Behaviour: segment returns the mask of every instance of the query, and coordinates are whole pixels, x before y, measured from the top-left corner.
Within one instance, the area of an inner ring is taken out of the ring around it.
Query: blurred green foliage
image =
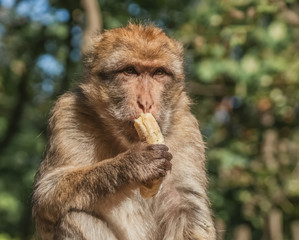
[[[289,223],[299,218],[299,30],[299,4],[294,0],[281,1],[277,0],[183,0],[137,1],[100,0],[104,25],[106,29],[124,25],[131,19],[150,20],[167,31],[169,35],[178,39],[184,43],[186,51],[187,88],[193,100],[192,110],[199,120],[207,145],[208,168],[210,179],[210,196],[215,217],[224,221],[226,225],[226,239],[232,239],[235,227],[245,222],[251,228],[253,239],[268,239],[266,233],[268,213],[273,207],[283,211],[285,240],[291,238]],[[46,138],[46,126],[51,106],[57,97],[80,79],[80,48],[85,19],[85,14],[78,1],[16,0],[0,0],[0,239],[31,239],[33,234],[30,202],[33,178],[43,154]]]

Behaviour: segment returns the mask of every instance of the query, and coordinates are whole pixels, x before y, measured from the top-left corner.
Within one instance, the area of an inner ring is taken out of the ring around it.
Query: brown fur
[[[215,232],[206,191],[207,183],[205,168],[205,147],[195,119],[189,111],[189,100],[184,90],[183,51],[181,44],[169,38],[157,27],[130,24],[126,27],[107,31],[95,37],[93,47],[85,59],[86,71],[82,82],[76,91],[64,94],[56,103],[49,123],[50,137],[46,156],[36,176],[33,203],[33,213],[36,224],[37,233],[40,239],[73,239],[162,240],[215,239]],[[151,112],[157,120],[164,134],[166,145],[150,145],[139,143],[137,134],[133,127],[133,120],[142,112]],[[143,200],[139,193],[139,185],[161,176],[165,176],[161,190],[153,199]]]

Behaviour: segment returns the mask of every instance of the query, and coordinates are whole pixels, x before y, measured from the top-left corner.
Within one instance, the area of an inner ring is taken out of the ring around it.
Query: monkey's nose
[[[151,99],[144,97],[139,97],[137,101],[138,106],[143,112],[144,113],[150,112],[150,109],[151,111],[153,105],[153,101]]]

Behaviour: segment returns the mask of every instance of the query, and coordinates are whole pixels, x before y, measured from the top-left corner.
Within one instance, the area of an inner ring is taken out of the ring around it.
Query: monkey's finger
[[[149,157],[147,158],[152,159],[165,159],[169,161],[172,159],[172,154],[166,151],[158,150],[151,152],[146,152],[145,155],[146,153]]]
[[[164,158],[162,159],[156,160],[157,165],[158,164],[157,168],[158,166],[158,169],[163,169],[164,171],[168,171],[172,169],[172,163]]]
[[[159,177],[165,177],[167,173],[166,170],[162,169],[159,169],[158,172],[159,173]]]
[[[171,153],[169,152],[163,152],[163,156],[166,160],[170,161],[173,157]]]
[[[172,165],[169,161],[165,161],[164,166],[166,171],[170,171],[172,169]]]
[[[147,150],[157,150],[168,151],[169,149],[166,145],[162,144],[151,144],[147,146]]]
[[[170,152],[158,150],[159,151],[155,151],[152,155],[152,158],[157,159],[165,159],[169,161],[173,158],[172,154]]]

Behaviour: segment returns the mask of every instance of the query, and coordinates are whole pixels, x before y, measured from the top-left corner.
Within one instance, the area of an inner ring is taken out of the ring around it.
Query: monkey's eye
[[[134,67],[128,67],[124,69],[123,72],[128,75],[137,75],[138,74]]]
[[[158,76],[162,76],[166,74],[165,70],[161,68],[158,68],[154,73],[154,75]]]

